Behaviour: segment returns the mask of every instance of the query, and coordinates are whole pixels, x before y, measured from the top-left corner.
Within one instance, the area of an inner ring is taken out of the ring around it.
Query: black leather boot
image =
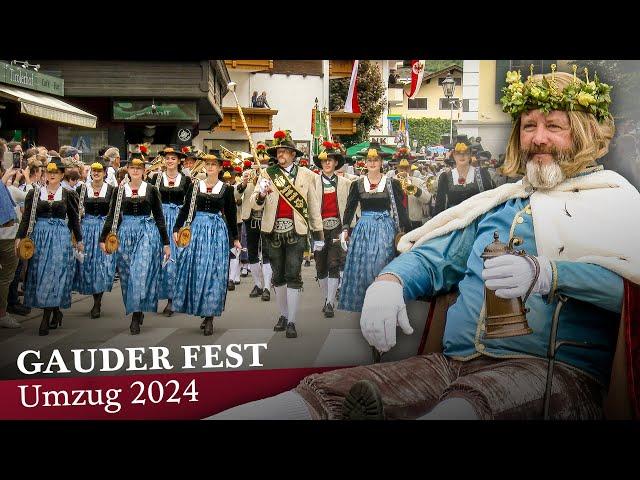
[[[169,298],[167,304],[165,307],[162,312],[164,316],[170,317],[172,316],[174,312],[172,308],[172,300],[170,299]]]
[[[209,317],[205,317],[204,326],[204,334],[205,336],[209,336],[213,334],[214,329],[213,322],[213,317],[211,316]]]
[[[280,316],[277,323],[274,327],[274,331],[283,331],[286,329],[287,323],[287,318],[283,316]]]
[[[140,333],[140,318],[141,312],[134,312],[132,316],[132,318],[130,326],[130,332],[132,335],[136,335]]]
[[[343,418],[347,420],[382,420],[385,418],[383,402],[378,387],[373,383],[367,380],[362,380],[355,383],[349,391],[343,402],[342,410]]]
[[[264,288],[262,291],[261,300],[264,301],[270,301],[270,291],[268,288]]]
[[[262,296],[263,290],[256,285],[255,284],[252,290],[249,295],[251,297],[249,298],[254,298]]]
[[[100,293],[96,294],[93,294],[94,303],[93,307],[90,312],[90,315],[92,319],[99,318],[101,315],[101,301],[103,294],[104,293]]]
[[[45,336],[49,334],[49,320],[52,314],[53,310],[48,308],[44,308],[43,311],[43,316],[39,329],[39,335],[41,336]]]
[[[286,327],[286,338],[297,338],[297,332],[295,327],[295,323],[291,322],[289,322]]]
[[[52,317],[48,327],[51,329],[55,329],[59,326],[62,327],[62,321],[63,315],[59,308],[60,307],[56,307],[50,310],[52,310]]]
[[[334,317],[334,308],[332,304],[327,302],[324,309],[324,314],[325,318],[330,318]]]

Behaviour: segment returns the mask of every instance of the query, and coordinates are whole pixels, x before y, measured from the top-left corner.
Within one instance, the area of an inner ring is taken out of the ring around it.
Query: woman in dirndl
[[[25,290],[25,306],[43,308],[43,316],[39,330],[39,336],[48,335],[49,331],[63,325],[61,308],[65,309],[71,307],[71,294],[74,271],[74,258],[72,242],[72,233],[75,238],[76,248],[81,253],[84,249],[82,242],[83,238],[79,220],[78,197],[74,191],[65,190],[61,185],[65,167],[60,157],[51,157],[46,169],[47,185],[30,190],[25,199],[25,210],[16,237],[16,249],[20,240],[28,236],[34,242],[35,251],[29,262]]]
[[[117,189],[105,182],[105,164],[103,158],[98,158],[91,166],[91,180],[78,186],[76,190],[80,199],[80,211],[82,230],[85,248],[84,261],[76,261],[73,290],[85,295],[93,295],[94,304],[90,312],[91,318],[99,318],[101,314],[101,302],[104,292],[111,292],[115,275],[115,261],[114,256],[105,254],[99,247],[100,237],[109,209],[112,196]]]
[[[143,153],[134,152],[127,166],[127,174],[130,180],[125,179],[114,193],[100,238],[100,248],[106,253],[105,241],[108,235],[117,231],[119,246],[114,255],[119,274],[126,315],[133,313],[130,328],[131,335],[139,334],[144,317],[144,312],[156,312],[158,303],[158,287],[161,267],[169,262],[171,253],[159,192],[155,186],[142,180],[145,166]],[[118,215],[114,214],[117,208]]]
[[[179,211],[183,204],[186,192],[192,182],[189,176],[181,173],[181,163],[187,156],[187,146],[181,149],[176,146],[167,146],[157,154],[163,157],[166,170],[158,173],[150,180],[159,190],[162,202],[162,208],[168,233],[172,231]],[[159,290],[159,300],[167,299],[167,303],[162,313],[167,316],[173,316],[172,302],[175,286],[176,262],[170,262],[160,271]],[[171,237],[170,244],[172,258],[177,260],[178,250],[175,243]]]
[[[356,312],[361,312],[366,291],[379,273],[395,256],[396,248],[395,238],[398,233],[410,231],[410,223],[407,210],[402,201],[404,193],[400,181],[386,176],[382,173],[382,157],[389,154],[383,153],[378,144],[372,142],[366,157],[366,165],[367,173],[351,184],[344,215],[341,239],[349,242],[340,295],[338,309]],[[350,234],[347,226],[351,224],[358,206],[361,208],[361,216]]]
[[[173,229],[174,241],[178,241],[179,230],[187,224],[191,230],[191,238],[189,244],[179,251],[177,264],[176,283],[173,307],[176,311],[205,318],[200,327],[207,336],[213,334],[213,317],[221,315],[225,305],[229,267],[229,240],[233,240],[233,248],[241,249],[236,220],[236,206],[233,187],[219,179],[222,168],[221,159],[210,154],[204,157],[206,172],[206,179],[196,181],[190,186]]]

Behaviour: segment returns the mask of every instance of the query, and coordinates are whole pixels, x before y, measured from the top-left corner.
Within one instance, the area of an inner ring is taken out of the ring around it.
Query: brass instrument
[[[397,177],[400,181],[403,190],[406,195],[415,195],[417,192],[417,188],[415,185],[411,184],[408,177],[408,173],[404,172],[397,173]]]
[[[436,193],[437,189],[437,177],[434,175],[430,175],[425,181],[425,186],[426,188],[432,195]]]
[[[195,162],[194,166],[190,169],[190,177],[195,178],[198,174],[206,172],[205,171],[205,161],[201,159],[200,159]]]
[[[155,172],[162,171],[165,167],[164,157],[159,155],[153,160],[153,161],[145,170],[144,174],[146,179],[150,173]]]

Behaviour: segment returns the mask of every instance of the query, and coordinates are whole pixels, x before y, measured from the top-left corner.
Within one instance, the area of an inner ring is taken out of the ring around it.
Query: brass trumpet
[[[435,194],[437,190],[437,180],[436,182],[437,177],[435,175],[431,175],[426,179],[425,184],[426,188],[431,194]]]
[[[402,172],[397,175],[399,179],[403,190],[406,195],[415,195],[417,192],[417,187],[409,182],[408,175],[406,172]]]
[[[148,167],[146,168],[144,174],[146,178],[150,173],[158,171],[162,171],[165,167],[164,157],[159,155],[158,155]]]

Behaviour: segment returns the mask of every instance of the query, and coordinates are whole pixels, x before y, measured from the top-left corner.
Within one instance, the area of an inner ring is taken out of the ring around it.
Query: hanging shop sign
[[[198,122],[198,114],[196,102],[167,102],[157,103],[146,100],[141,101],[137,100],[133,101],[117,100],[113,102],[113,120],[138,121],[185,121]]]
[[[38,72],[15,65],[0,61],[0,83],[6,84],[59,96],[64,96],[64,81],[63,79]]]

